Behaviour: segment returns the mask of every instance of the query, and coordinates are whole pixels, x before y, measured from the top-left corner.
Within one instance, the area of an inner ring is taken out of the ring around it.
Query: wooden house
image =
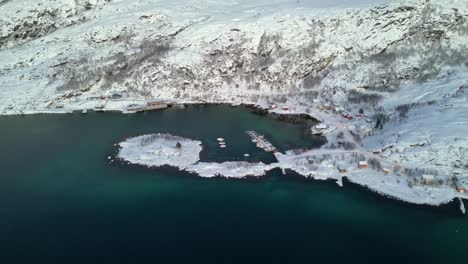
[[[359,161],[358,166],[358,168],[363,169],[369,168],[368,167],[368,162],[366,161]]]

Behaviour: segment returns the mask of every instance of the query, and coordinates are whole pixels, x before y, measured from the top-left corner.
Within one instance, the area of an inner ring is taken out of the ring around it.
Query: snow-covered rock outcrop
[[[151,134],[127,139],[119,144],[120,148],[117,157],[130,163],[153,167],[157,167],[167,165],[177,167],[182,169],[188,166],[196,163],[199,159],[199,154],[202,149],[201,142],[167,134]]]
[[[4,0],[0,2],[0,48],[7,48],[22,44],[49,34],[59,29],[72,26],[94,18],[93,16],[85,12],[102,5],[112,0],[69,0],[53,1],[9,0]]]

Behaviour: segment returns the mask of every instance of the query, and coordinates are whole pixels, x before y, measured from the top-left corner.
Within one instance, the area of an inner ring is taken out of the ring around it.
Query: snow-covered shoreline
[[[365,156],[355,151],[333,150],[300,150],[288,151],[284,154],[275,152],[277,162],[269,164],[233,161],[228,161],[220,163],[212,162],[200,162],[199,157],[202,142],[165,134],[152,134],[128,139],[119,144],[117,158],[128,163],[152,167],[171,166],[190,173],[194,173],[205,178],[219,177],[230,178],[262,177],[274,169],[291,170],[305,177],[317,180],[325,180],[334,179],[341,187],[343,178],[347,178],[351,182],[365,187],[384,196],[415,204],[424,204],[436,206],[450,202],[457,198],[468,198],[460,194],[450,185],[431,186],[427,185],[411,185],[409,176],[403,174],[385,173],[376,168],[359,168],[355,165],[357,160],[368,160]],[[177,148],[177,141],[181,143]]]

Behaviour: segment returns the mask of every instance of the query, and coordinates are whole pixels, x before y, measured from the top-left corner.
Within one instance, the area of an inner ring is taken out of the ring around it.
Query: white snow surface
[[[118,152],[117,157],[130,163],[142,165],[150,167],[157,167],[167,165],[177,167],[182,169],[188,166],[196,163],[199,159],[199,154],[202,149],[201,142],[167,134],[153,134],[149,135],[144,135],[128,139],[120,143],[119,144],[120,148]],[[181,144],[180,148],[176,147],[177,141]]]
[[[352,182],[366,187],[378,193],[404,201],[417,204],[439,205],[447,203],[458,197],[463,197],[451,185],[414,185],[412,178],[405,175],[386,174],[377,169],[361,169],[357,167],[356,161],[371,155],[370,153],[362,153],[358,150],[294,150],[288,151],[284,154],[276,153],[277,162],[271,164],[244,162],[246,161],[229,161],[220,163],[212,162],[199,162],[199,153],[201,149],[201,142],[165,134],[157,134],[153,135],[146,135],[128,139],[121,143],[118,157],[130,163],[153,167],[168,165],[208,178],[217,177],[234,178],[257,177],[263,176],[269,171],[276,168],[284,170],[292,170],[303,176],[321,180],[334,179],[341,187],[343,176]],[[383,166],[394,169],[391,163],[382,161]],[[343,174],[338,171],[337,166],[347,171]],[[183,145],[180,149],[175,147],[177,141]],[[450,182],[450,179],[440,178],[446,181]]]
[[[468,168],[468,73],[458,73],[421,85],[413,85],[405,86],[394,96],[400,100],[390,97],[383,101],[383,106],[394,112],[390,116],[391,121],[386,124],[383,130],[365,139],[363,146],[368,149],[374,149],[387,148],[382,154],[385,158],[396,161],[404,165],[421,168],[429,168],[439,171],[440,174],[449,176],[466,175]],[[394,110],[397,106],[412,104],[414,105],[403,118],[399,112]]]
[[[215,176],[230,178],[256,177],[264,176],[266,172],[274,168],[274,165],[267,165],[263,163],[251,163],[242,161],[240,162],[231,162],[216,163],[212,162],[200,162],[193,165],[189,166],[184,170],[195,173],[202,177],[217,177]]]
[[[183,100],[246,101],[260,101],[262,97],[268,100],[306,98],[315,93],[328,100],[344,103],[349,90],[377,86],[394,86],[401,82],[413,82],[418,79],[427,79],[456,65],[463,65],[466,54],[468,5],[465,0],[428,1],[422,0],[388,1],[384,0],[330,1],[258,0],[254,1],[162,0],[46,0],[42,1],[17,0],[4,2],[0,7],[0,114],[9,114],[47,112],[50,103],[58,101],[79,110],[84,106],[75,105],[73,99],[85,100],[91,96],[116,91],[127,91],[132,98],[158,98]],[[70,93],[82,90],[80,95]]]

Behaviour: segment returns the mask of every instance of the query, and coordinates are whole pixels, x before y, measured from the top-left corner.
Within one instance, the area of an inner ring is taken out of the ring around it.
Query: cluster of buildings
[[[153,101],[148,101],[147,100],[146,105],[135,105],[137,104],[129,105],[127,108],[127,113],[133,113],[140,112],[149,111],[167,108],[170,104],[167,102],[160,100],[151,100]]]
[[[66,107],[63,103],[57,101],[49,103],[48,108],[53,108],[62,110],[66,108],[71,111],[75,112],[79,111],[84,113],[90,110],[97,112],[112,111],[116,111],[128,113],[133,113],[163,109],[175,105],[176,103],[171,101],[159,100],[151,100],[145,101],[141,100],[135,100],[129,99],[127,94],[121,93],[116,92],[108,95],[97,95],[85,98],[86,101],[80,101],[77,99],[74,100],[76,106],[72,105]],[[87,107],[87,108],[79,110],[73,108],[80,108],[80,106]]]
[[[452,179],[454,184],[455,184],[456,190],[461,193],[468,193],[468,176],[463,176],[465,177],[455,177]]]
[[[434,175],[426,174],[421,175],[423,176],[416,177],[416,183],[424,185],[431,185],[435,184],[436,181],[436,177]]]
[[[335,113],[339,114],[343,112],[345,110],[340,106],[335,105],[328,103],[326,103],[319,106],[320,111],[321,110],[332,111]]]
[[[462,193],[468,193],[468,176],[463,176],[459,177],[455,176],[452,179],[453,185],[457,192]],[[437,184],[438,179],[433,175],[425,174],[416,178],[416,183],[423,185],[433,185]]]
[[[311,128],[310,132],[314,135],[322,136],[327,134],[330,133],[336,129],[336,127],[330,126],[327,125],[323,123],[320,123],[312,127]]]
[[[276,109],[278,108],[276,104],[271,104],[270,106],[269,104],[269,109],[271,110]],[[283,106],[280,108],[284,111],[288,111],[291,109],[287,106]]]

